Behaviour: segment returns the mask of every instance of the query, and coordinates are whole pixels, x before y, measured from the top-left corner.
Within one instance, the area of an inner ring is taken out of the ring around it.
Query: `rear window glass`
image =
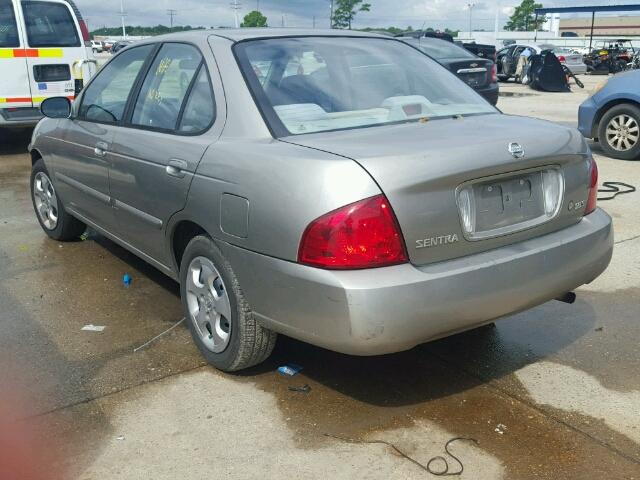
[[[445,40],[431,39],[422,38],[416,46],[432,57],[438,60],[442,59],[457,58],[477,58],[472,53],[461,47]]]
[[[29,46],[34,47],[76,47],[81,45],[80,40],[72,14],[68,7],[64,4],[34,1],[23,1],[22,6],[24,15]]]
[[[11,0],[0,0],[0,48],[11,48],[20,46],[19,38],[16,23],[15,16]]]

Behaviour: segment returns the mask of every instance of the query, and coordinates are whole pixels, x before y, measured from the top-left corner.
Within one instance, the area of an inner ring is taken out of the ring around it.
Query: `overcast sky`
[[[472,12],[473,28],[493,30],[496,12],[501,10],[501,27],[507,19],[505,12],[508,7],[520,4],[519,0],[365,0],[372,5],[371,12],[358,13],[354,27],[371,27],[394,26],[419,28],[423,25],[435,28],[468,29],[469,15],[467,4],[475,3]],[[127,14],[126,23],[130,25],[145,25],[170,24],[166,9],[174,9],[178,12],[173,24],[212,27],[234,25],[234,15],[230,5],[233,0],[123,0]],[[284,20],[289,27],[312,27],[314,19],[318,28],[327,27],[329,22],[329,0],[238,0],[240,18],[258,6],[267,17],[270,26],[280,26]],[[93,29],[103,26],[116,26],[120,24],[120,0],[75,0]],[[540,0],[546,7],[555,6],[623,4],[638,4],[637,0]]]

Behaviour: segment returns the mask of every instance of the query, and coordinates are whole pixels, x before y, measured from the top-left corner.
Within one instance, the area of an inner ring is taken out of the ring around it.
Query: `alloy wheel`
[[[211,261],[204,257],[195,257],[189,265],[187,274],[186,297],[189,314],[196,331],[206,348],[215,353],[222,353],[228,345],[231,332],[231,303],[223,280],[219,272]]]
[[[615,150],[623,152],[630,150],[637,144],[640,137],[640,129],[637,121],[634,117],[627,114],[621,114],[612,118],[609,122],[606,129],[606,141]]]
[[[34,178],[33,192],[34,196],[34,201],[39,218],[46,229],[50,230],[54,230],[58,223],[58,217],[59,213],[57,196],[52,183],[48,176],[43,172],[38,172]]]

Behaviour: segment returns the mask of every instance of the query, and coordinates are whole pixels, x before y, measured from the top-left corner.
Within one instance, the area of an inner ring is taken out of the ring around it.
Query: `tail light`
[[[565,56],[560,55],[556,58],[558,58],[559,62],[564,63],[566,62],[566,60]]]
[[[588,198],[585,210],[585,215],[591,213],[595,210],[597,205],[598,183],[598,168],[594,158],[591,159],[590,176],[590,181],[588,193]]]
[[[492,65],[491,74],[491,83],[497,83],[498,81],[497,70],[497,66],[495,63]]]
[[[81,19],[79,20],[78,21],[79,25],[82,35],[84,43],[85,42],[90,42],[91,40],[89,32],[85,21]]]
[[[343,207],[314,220],[306,229],[301,240],[298,257],[299,262],[311,266],[328,269],[365,269],[399,264],[408,262],[408,256],[397,220],[386,198],[381,194]]]

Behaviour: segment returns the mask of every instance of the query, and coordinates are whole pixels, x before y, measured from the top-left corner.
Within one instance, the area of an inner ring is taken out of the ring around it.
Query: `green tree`
[[[505,30],[510,31],[530,31],[537,30],[538,26],[546,22],[546,17],[544,16],[538,18],[536,23],[534,12],[535,10],[544,6],[539,3],[535,3],[535,0],[523,0],[521,4],[515,8],[514,12],[505,26]]]
[[[240,26],[243,27],[267,27],[267,17],[263,15],[260,11],[254,10],[245,15],[244,19]]]
[[[370,12],[371,4],[367,3],[363,3],[363,0],[335,0],[335,7],[332,20],[333,26],[339,28],[346,28],[351,29],[352,22],[357,12],[364,11]]]

